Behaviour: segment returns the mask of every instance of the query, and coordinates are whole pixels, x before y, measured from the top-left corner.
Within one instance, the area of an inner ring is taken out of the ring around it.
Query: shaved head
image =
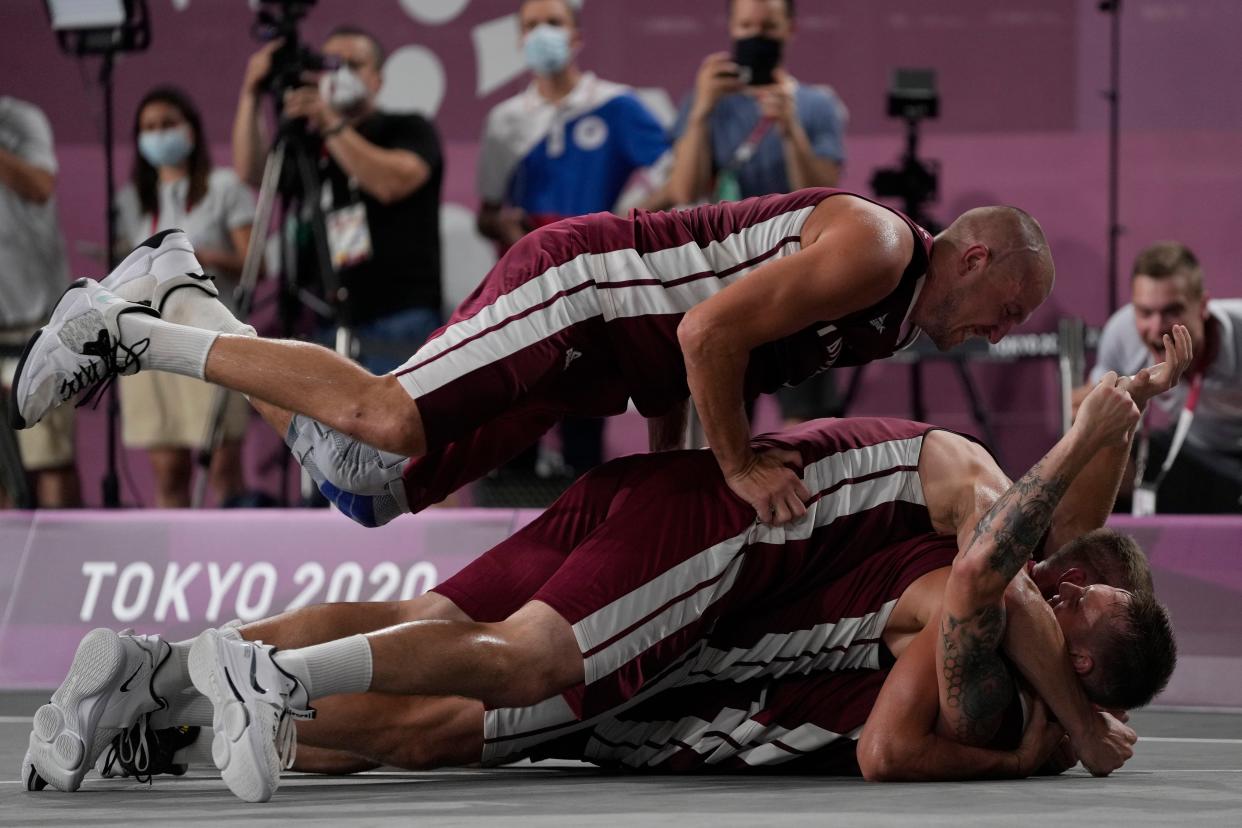
[[[987,206],[966,211],[934,240],[926,287],[911,318],[941,350],[947,350],[974,336],[984,338],[995,345],[1013,326],[1023,324],[1051,292],[1055,271],[1047,241],[1038,222],[1023,210],[1005,206]]]
[[[1038,222],[1028,213],[1018,208],[1006,206],[986,206],[969,210],[957,218],[941,236],[964,248],[974,244],[981,244],[987,247],[991,255],[990,267],[996,267],[1021,279],[1033,281],[1045,297],[1051,292],[1055,271],[1047,240]]]

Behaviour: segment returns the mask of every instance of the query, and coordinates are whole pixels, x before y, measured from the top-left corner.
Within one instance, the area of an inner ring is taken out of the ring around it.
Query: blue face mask
[[[551,75],[563,70],[569,63],[571,55],[569,33],[564,27],[541,24],[532,29],[525,37],[523,48],[526,65],[537,75]]]
[[[153,166],[158,167],[179,165],[187,158],[193,149],[188,131],[184,126],[161,130],[144,131],[139,133],[138,148],[143,158]]]

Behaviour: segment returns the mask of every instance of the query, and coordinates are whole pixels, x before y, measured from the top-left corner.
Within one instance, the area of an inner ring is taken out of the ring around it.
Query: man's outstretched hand
[[[1165,361],[1141,370],[1132,377],[1123,377],[1118,380],[1117,387],[1129,393],[1139,408],[1143,409],[1149,400],[1169,390],[1178,384],[1182,376],[1192,363],[1194,357],[1191,339],[1187,328],[1181,325],[1174,325],[1172,335],[1164,334]]]
[[[749,461],[735,474],[726,474],[726,481],[733,492],[753,507],[760,521],[772,525],[780,525],[801,517],[806,513],[805,503],[810,497],[809,491],[789,465],[801,466],[801,456],[795,451],[774,449],[752,455]]]

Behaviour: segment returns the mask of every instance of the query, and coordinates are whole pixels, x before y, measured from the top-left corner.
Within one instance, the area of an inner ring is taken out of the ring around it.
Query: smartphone
[[[761,36],[755,36],[735,41],[734,60],[740,68],[740,78],[744,83],[754,86],[771,85],[774,81],[773,70],[780,65],[783,47],[783,41]]]

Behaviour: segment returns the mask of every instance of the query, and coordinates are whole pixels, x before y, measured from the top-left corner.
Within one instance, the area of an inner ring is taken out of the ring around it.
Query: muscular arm
[[[1078,429],[1072,429],[1050,452],[998,499],[976,526],[969,543],[957,554],[946,586],[936,652],[942,726],[962,741],[975,742],[991,725],[1013,690],[1000,679],[1007,674],[998,652],[1005,630],[1004,594],[1007,586],[1041,543],[1059,500],[1092,453],[1087,441]]]
[[[941,781],[990,778],[1019,778],[1029,775],[1043,760],[1060,735],[1053,729],[1029,730],[1017,752],[1001,751],[962,744],[936,732],[935,725],[940,707],[935,686],[935,624],[929,624],[911,643],[898,659],[887,678],[863,729],[857,749],[860,770],[869,781]]]
[[[834,319],[875,303],[894,289],[911,254],[913,239],[896,216],[859,206],[834,206],[824,201],[816,210],[832,210],[833,222],[809,240],[804,237],[801,251],[759,267],[756,271],[688,311],[679,326],[678,337],[684,355],[690,389],[710,446],[727,478],[742,474],[755,458],[749,447],[749,427],[743,407],[742,382],[752,349],[803,329],[818,321]]]

